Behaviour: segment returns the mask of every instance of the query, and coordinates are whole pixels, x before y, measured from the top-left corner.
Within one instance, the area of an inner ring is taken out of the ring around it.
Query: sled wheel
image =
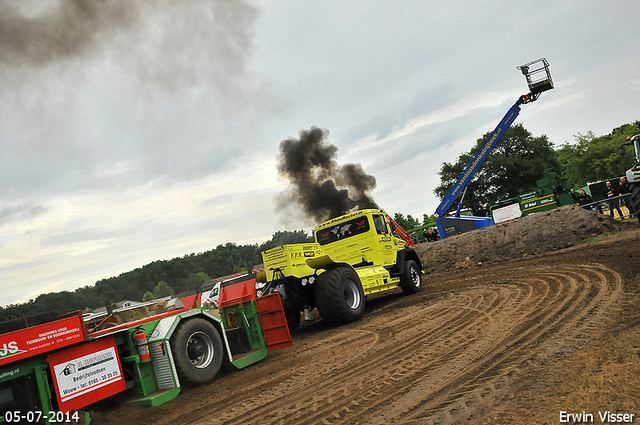
[[[326,323],[332,324],[340,324],[349,323],[360,319],[364,313],[364,293],[358,275],[349,267],[339,267],[330,269],[319,275],[316,285],[316,300],[318,312]]]
[[[400,284],[401,288],[405,294],[413,294],[418,292],[422,289],[421,272],[418,267],[414,260],[408,260],[405,264],[404,271],[401,277]]]
[[[223,350],[222,341],[218,332],[212,324],[205,319],[195,318],[181,323],[171,338],[170,342],[176,366],[180,379],[191,384],[199,384],[210,381],[218,372],[221,366],[223,358]]]

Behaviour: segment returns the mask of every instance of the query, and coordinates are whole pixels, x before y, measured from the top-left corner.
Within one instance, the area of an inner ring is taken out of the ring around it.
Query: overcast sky
[[[312,229],[314,223],[297,214],[277,212],[274,199],[288,187],[275,171],[279,142],[314,126],[327,129],[340,163],[358,163],[378,181],[372,197],[384,210],[417,216],[434,213],[439,201],[433,194],[441,164],[469,150],[482,134],[491,130],[528,86],[516,66],[543,57],[549,61],[556,88],[541,95],[539,101],[523,106],[517,121],[536,136],[546,134],[557,147],[580,133],[608,134],[614,127],[640,119],[640,3],[636,1],[329,1],[131,1],[87,2],[59,0],[1,0],[0,5],[0,306],[29,300],[43,293],[75,289],[159,260],[210,250],[223,243],[262,243],[278,230]]]

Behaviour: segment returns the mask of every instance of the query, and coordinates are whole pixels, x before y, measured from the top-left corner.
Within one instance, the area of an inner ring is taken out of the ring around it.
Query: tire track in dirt
[[[387,338],[394,334],[393,340],[400,344],[395,349],[396,356],[403,354],[410,357],[415,355],[415,321],[425,320],[424,316],[432,315],[437,318],[446,313],[449,317],[440,318],[450,323],[431,335],[432,340],[438,340],[443,335],[459,333],[463,326],[468,326],[478,310],[478,304],[486,301],[480,293],[472,297],[464,296],[462,303],[466,314],[457,316],[451,307],[461,302],[438,303],[427,307],[427,311],[411,307],[412,312],[383,325],[373,324],[365,329],[351,329],[339,328],[330,332],[332,335],[322,340],[320,345],[316,342],[309,344],[296,344],[299,355],[295,372],[277,371],[270,376],[269,383],[263,381],[250,384],[244,387],[245,395],[250,394],[253,388],[269,386],[269,394],[275,395],[283,392],[308,395],[307,399],[312,401],[310,409],[291,405],[291,399],[288,395],[280,402],[276,397],[263,394],[258,398],[243,397],[243,401],[233,400],[234,407],[223,412],[221,416],[216,416],[219,422],[232,421],[236,423],[260,422],[267,423],[271,414],[264,411],[276,411],[280,414],[291,409],[286,420],[305,421],[326,416],[335,416],[333,410],[339,402],[332,400],[344,398],[344,394],[336,390],[335,378],[346,375],[353,376],[371,373],[373,363],[386,362],[387,354],[379,349],[385,344],[375,347],[375,353],[368,355],[364,353],[383,335]],[[317,358],[320,354],[317,350],[323,350],[327,358],[332,358],[331,354],[337,351],[345,352],[348,348],[350,356],[339,362],[318,363],[308,362],[305,358]],[[309,389],[308,375],[316,378]],[[506,296],[496,297],[494,293],[492,299],[505,300]],[[205,422],[211,423],[211,416],[207,413]],[[362,391],[367,386],[360,384],[358,388]],[[191,412],[191,417],[197,416],[197,412]],[[219,403],[225,404],[227,400],[223,399]],[[316,394],[324,394],[321,399]],[[374,372],[378,368],[373,366]]]
[[[580,266],[580,271],[571,270],[546,273],[550,279],[559,283],[565,280],[569,285],[570,289],[560,303],[549,305],[544,313],[532,316],[533,322],[539,322],[523,332],[515,332],[510,340],[504,341],[510,346],[518,344],[517,349],[510,350],[503,354],[498,351],[487,360],[476,363],[473,367],[480,372],[461,385],[458,392],[444,392],[441,396],[432,397],[405,417],[402,423],[439,424],[453,423],[470,417],[475,409],[487,406],[497,398],[507,396],[512,389],[510,385],[518,367],[541,350],[554,351],[567,348],[578,337],[584,338],[596,328],[621,294],[622,288],[622,281],[619,275],[599,265]]]
[[[383,326],[370,326],[366,329],[351,329],[339,328],[330,332],[332,335],[312,344],[296,343],[298,354],[296,371],[276,371],[271,376],[270,392],[277,393],[284,391],[298,393],[306,391],[305,387],[309,385],[304,378],[310,375],[316,376],[316,381],[329,383],[324,385],[314,381],[312,388],[313,393],[324,393],[327,400],[343,396],[330,389],[335,384],[325,376],[368,373],[371,369],[370,363],[380,356],[380,361],[384,360],[384,352],[372,357],[364,355],[364,351],[371,350],[371,346],[382,336],[389,338],[394,334],[396,341],[406,341],[398,351],[402,350],[413,356],[414,350],[411,335],[398,337],[397,333],[406,328],[415,328],[414,324],[416,320],[424,320],[419,317],[430,313],[417,310],[408,316],[394,320]],[[261,395],[260,400],[242,401],[238,409],[233,409],[224,412],[222,420],[226,419],[238,422],[257,421],[264,422],[265,418],[260,410],[261,405],[268,405],[268,409],[290,409],[289,399],[280,402]],[[320,364],[305,360],[322,356],[331,359],[333,353],[349,350],[350,356],[339,363],[332,362]],[[456,320],[451,320],[451,324],[439,330],[443,334],[454,333],[460,330]],[[476,297],[467,299],[465,306],[473,312],[475,303],[483,297]],[[243,389],[248,392],[254,387],[265,386],[264,382],[252,383]],[[304,409],[300,412],[301,420],[309,420],[309,409]],[[438,304],[432,307],[453,316],[451,309],[442,309],[442,305]],[[327,414],[315,406],[313,416],[321,416]],[[308,398],[316,401],[316,396],[312,393]],[[438,316],[441,312],[433,311],[433,316]],[[362,358],[370,358],[369,362],[362,362]],[[332,403],[325,408],[332,409]],[[465,319],[459,316],[458,321]],[[375,347],[378,352],[381,347]],[[318,399],[316,404],[321,405]],[[437,339],[438,335],[432,336]]]
[[[622,291],[621,277],[616,273],[600,265],[544,267],[533,276],[525,270],[511,270],[509,280],[500,280],[498,276],[477,276],[469,281],[471,286],[425,302],[395,309],[393,315],[385,314],[344,327],[328,330],[326,339],[296,342],[295,367],[284,371],[279,370],[242,388],[245,396],[240,402],[234,393],[218,401],[225,407],[218,412],[212,412],[211,406],[191,412],[191,419],[201,418],[202,423],[452,423],[488,406],[493,400],[507,395],[520,366],[537,353],[566,349],[577,341],[588,337],[606,317]],[[321,362],[307,362],[312,358],[323,358]],[[395,302],[385,308],[394,309]]]

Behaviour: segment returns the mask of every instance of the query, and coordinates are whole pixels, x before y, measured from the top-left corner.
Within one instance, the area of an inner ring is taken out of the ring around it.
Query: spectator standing
[[[428,229],[428,233],[426,230],[424,233],[425,239],[426,237],[427,242],[433,242],[437,241],[437,231],[435,231],[433,227],[431,227]]]
[[[571,189],[571,193],[573,198],[578,202],[578,205],[586,209],[592,209],[593,211],[597,211],[595,205],[589,205],[594,203],[594,201],[592,197],[586,193],[584,189],[581,189],[579,195],[576,195],[573,189]]]
[[[607,202],[609,209],[611,218],[614,219],[614,207],[618,212],[621,219],[623,216],[618,203],[616,198],[619,194],[618,190],[612,186],[610,181],[606,181],[605,196],[607,198]]]
[[[625,176],[620,178],[619,188],[619,192],[623,197],[621,198],[628,210],[630,215],[633,216],[635,213],[633,205],[630,201],[630,195],[629,197],[630,191],[629,184]]]

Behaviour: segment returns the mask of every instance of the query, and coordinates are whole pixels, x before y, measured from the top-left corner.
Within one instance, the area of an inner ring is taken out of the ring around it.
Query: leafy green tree
[[[22,303],[16,303],[5,306],[0,309],[0,315],[5,319],[10,320],[17,317],[23,315],[28,315],[36,313],[32,313],[35,309],[35,300],[31,298],[28,302]]]
[[[575,188],[584,187],[587,183],[614,178],[624,175],[627,169],[632,165],[633,155],[620,156],[618,148],[626,141],[626,137],[635,135],[639,132],[640,120],[632,124],[626,124],[613,129],[611,133],[603,136],[596,137],[594,133],[590,131],[585,134],[574,135],[574,143],[561,145],[557,150],[558,158],[563,170],[562,175],[575,184]]]
[[[552,145],[546,135],[535,137],[519,123],[508,128],[501,139],[487,157],[468,185],[463,204],[473,211],[475,215],[485,215],[487,207],[495,204],[499,201],[528,192],[536,188],[536,181],[543,177],[545,171],[549,170],[560,173],[560,164]],[[469,152],[461,154],[455,163],[444,162],[439,172],[441,183],[433,192],[442,200],[453,186],[485,142],[492,132],[490,130],[477,140],[475,145]],[[454,206],[457,208],[458,199]]]
[[[430,214],[432,215],[424,214],[423,215],[422,227],[430,224],[435,223],[437,216],[436,214]]]
[[[143,302],[152,301],[154,298],[155,300],[153,292],[149,291],[147,291],[143,296]]]
[[[395,213],[393,219],[406,231],[410,231],[415,228],[420,226],[422,224],[410,214],[405,218],[402,213]]]
[[[191,289],[196,289],[201,287],[203,283],[211,279],[206,273],[200,272],[191,274],[188,278],[181,282],[180,286],[177,288],[179,293],[182,292],[187,291]]]
[[[153,291],[153,295],[154,299],[161,298],[173,295],[175,294],[174,290],[164,281],[159,281]]]

